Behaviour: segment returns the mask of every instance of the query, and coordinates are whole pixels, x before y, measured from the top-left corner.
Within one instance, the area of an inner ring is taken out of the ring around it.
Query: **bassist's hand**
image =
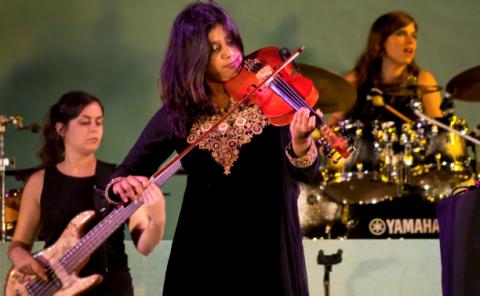
[[[26,250],[20,247],[16,247],[11,249],[9,253],[9,257],[13,264],[15,269],[24,274],[33,275],[37,275],[41,279],[45,281],[49,281],[46,275],[46,270],[42,264],[37,260]]]

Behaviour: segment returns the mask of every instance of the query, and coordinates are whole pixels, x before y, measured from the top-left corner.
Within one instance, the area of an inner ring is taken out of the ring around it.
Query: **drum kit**
[[[403,124],[397,124],[391,121],[380,121],[372,119],[368,122],[359,120],[346,120],[339,122],[335,129],[354,140],[356,150],[347,158],[336,162],[326,159],[321,167],[316,180],[309,184],[300,184],[298,203],[300,222],[304,236],[308,238],[348,238],[358,225],[359,219],[355,214],[372,205],[378,206],[384,204],[392,209],[392,201],[419,201],[428,207],[429,217],[436,220],[434,207],[436,202],[450,195],[455,188],[473,185],[478,179],[476,149],[480,141],[469,128],[466,121],[452,113],[453,99],[473,102],[480,101],[480,65],[455,76],[447,85],[442,107],[445,117],[440,119],[434,119],[423,114],[419,100],[422,94],[442,90],[439,86],[410,85],[394,86],[377,91],[377,95],[372,99],[374,106],[383,107],[398,117]],[[300,65],[301,70],[306,70],[303,74],[313,80],[324,89],[330,91],[321,92],[318,107],[326,113],[349,110],[356,100],[356,94],[353,86],[341,77],[333,73],[309,65]],[[411,98],[411,110],[418,118],[410,119],[383,102],[383,95],[405,96]],[[405,213],[406,219],[396,219],[402,223],[416,223],[414,218]],[[445,110],[446,103],[450,102],[451,110]],[[402,213],[396,213],[396,218],[403,218]],[[395,211],[400,212],[405,209],[398,207]]]
[[[5,140],[6,128],[8,124],[13,124],[17,130],[29,130],[32,132],[38,132],[40,129],[40,125],[35,123],[24,127],[23,121],[23,117],[19,115],[10,116],[2,115],[0,113],[0,196],[1,202],[0,206],[1,214],[1,226],[0,231],[1,241],[4,242],[12,238],[18,216],[20,205],[22,189],[18,189],[6,190],[6,176],[10,175],[14,176],[17,180],[25,182],[28,177],[36,169],[12,170],[7,171],[6,168],[15,166],[15,158],[11,157],[6,157],[5,152]]]

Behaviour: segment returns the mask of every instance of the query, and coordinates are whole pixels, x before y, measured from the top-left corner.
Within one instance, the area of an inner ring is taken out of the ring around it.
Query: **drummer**
[[[442,117],[442,112],[440,108],[441,96],[435,77],[432,73],[424,69],[419,68],[414,59],[417,46],[417,33],[418,27],[416,21],[407,13],[400,11],[394,11],[381,16],[373,23],[368,37],[366,49],[357,62],[355,67],[346,74],[345,78],[357,88],[357,100],[352,109],[331,114],[328,120],[330,124],[343,119],[348,118],[365,122],[367,118],[385,121],[403,122],[400,118],[385,109],[374,104],[375,100],[368,100],[375,95],[382,94],[383,101],[410,119],[416,119],[410,102],[417,97],[422,107],[422,111],[432,118]],[[389,95],[387,89],[394,90],[396,85],[396,90]]]

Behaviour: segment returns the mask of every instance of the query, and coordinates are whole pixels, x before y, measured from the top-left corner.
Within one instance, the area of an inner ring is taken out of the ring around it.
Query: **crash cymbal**
[[[446,90],[454,99],[462,100],[467,101],[480,101],[480,66],[476,66],[461,73],[456,76],[447,83]]]
[[[355,87],[352,85],[342,77],[329,71],[307,64],[299,63],[298,65],[302,75],[312,80],[319,93],[319,99],[314,108],[320,108],[323,113],[329,113],[348,110],[353,106],[356,100],[357,96]]]
[[[438,85],[432,85],[410,84],[392,84],[388,85],[384,85],[379,87],[384,95],[395,96],[420,96],[426,94],[441,91],[442,87]]]

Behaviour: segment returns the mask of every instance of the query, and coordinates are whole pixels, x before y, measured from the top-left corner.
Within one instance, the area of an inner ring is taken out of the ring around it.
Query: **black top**
[[[313,179],[318,169],[318,159],[311,167],[300,169],[293,167],[285,156],[285,147],[291,140],[288,126],[280,128],[268,125],[248,143],[241,146],[237,160],[233,163],[230,174],[224,174],[224,167],[215,161],[210,151],[196,147],[182,159],[182,165],[188,175],[186,188],[169,259],[163,292],[166,295],[308,295],[307,282],[297,205],[298,188],[295,179],[306,182]],[[165,107],[162,107],[152,118],[131,150],[113,176],[136,175],[151,176],[173,151],[182,152],[188,145],[186,139],[175,136]]]
[[[395,123],[399,128],[404,121],[392,113],[382,106],[374,106],[371,100],[367,99],[369,95],[373,95],[377,94],[371,88],[376,88],[383,92],[391,86],[387,85],[375,85],[371,79],[368,79],[364,84],[357,88],[357,100],[350,114],[350,118],[354,120],[361,120],[367,127],[374,119],[382,122],[391,121]],[[407,95],[389,95],[385,92],[382,96],[385,104],[388,104],[407,117],[413,120],[418,119],[414,112],[414,109],[411,104],[414,99],[419,99],[415,96]],[[413,73],[407,75],[407,82],[404,87],[408,88],[411,84],[412,88],[418,80],[418,71],[414,71]],[[421,105],[421,100],[418,101]]]
[[[41,197],[41,218],[40,222],[41,228],[37,239],[45,240],[45,247],[54,244],[63,232],[68,223],[79,213],[88,210],[96,210],[97,216],[87,229],[96,225],[111,209],[102,196],[94,193],[94,186],[104,188],[115,166],[97,160],[96,175],[89,177],[74,177],[65,175],[58,170],[56,166],[46,169]],[[120,227],[93,253],[85,267],[80,270],[80,277],[95,273],[104,275],[104,279],[100,285],[94,288],[89,295],[133,295],[131,280],[128,267],[127,256],[125,252],[123,227]]]

